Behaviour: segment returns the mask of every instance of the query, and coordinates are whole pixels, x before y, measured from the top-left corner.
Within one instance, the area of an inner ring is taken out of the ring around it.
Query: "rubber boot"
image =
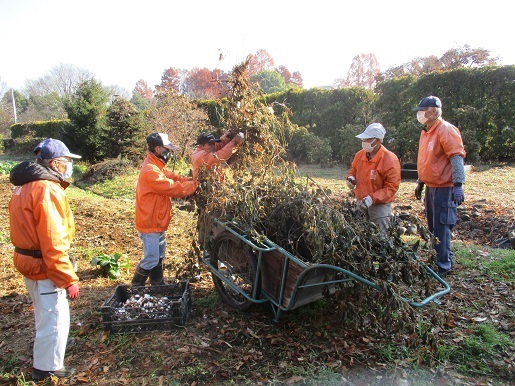
[[[132,281],[132,286],[144,286],[147,279],[149,275],[150,271],[142,268],[138,265],[136,268]]]
[[[163,259],[160,259],[158,265],[151,269],[149,274],[150,282],[151,285],[164,285],[166,284],[163,279]]]

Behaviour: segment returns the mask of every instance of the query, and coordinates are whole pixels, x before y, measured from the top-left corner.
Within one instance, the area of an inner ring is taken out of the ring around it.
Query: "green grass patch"
[[[87,191],[106,198],[113,199],[113,198],[120,199],[134,199],[137,179],[137,175],[133,173],[115,177],[113,179],[105,180],[101,182],[89,185],[84,185],[78,182],[77,185]]]
[[[515,283],[515,250],[507,249],[497,249],[484,246],[480,246],[458,243],[453,246],[456,262],[469,269],[476,269],[489,276],[496,281],[501,281],[509,283]]]
[[[461,345],[457,347],[442,346],[439,350],[439,355],[442,360],[449,360],[456,368],[460,372],[467,374],[471,374],[494,375],[490,366],[491,361],[495,359],[497,352],[505,348],[513,346],[513,343],[508,335],[499,331],[493,326],[489,324],[480,324],[471,328],[471,334],[465,337]]]

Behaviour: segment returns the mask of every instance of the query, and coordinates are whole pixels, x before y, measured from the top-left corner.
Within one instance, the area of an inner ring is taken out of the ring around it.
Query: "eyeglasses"
[[[55,161],[63,165],[67,166],[69,164],[73,165],[73,161],[69,159],[55,159]]]

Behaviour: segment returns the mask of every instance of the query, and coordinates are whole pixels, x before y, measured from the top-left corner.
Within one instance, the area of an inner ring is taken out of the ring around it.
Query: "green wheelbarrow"
[[[334,265],[308,263],[298,258],[265,237],[261,238],[259,242],[253,241],[245,230],[241,229],[233,222],[223,222],[211,216],[208,231],[205,228],[203,262],[210,272],[217,292],[226,303],[237,310],[244,311],[258,303],[270,303],[275,317],[275,322],[279,321],[282,312],[289,311],[322,298],[327,291],[332,292],[339,286],[351,285],[354,280],[383,292],[382,287],[350,271]],[[401,299],[417,309],[432,302],[438,303],[440,297],[450,292],[450,286],[429,267],[421,262],[421,265],[434,279],[440,283],[443,289],[418,302],[411,301],[401,296]]]

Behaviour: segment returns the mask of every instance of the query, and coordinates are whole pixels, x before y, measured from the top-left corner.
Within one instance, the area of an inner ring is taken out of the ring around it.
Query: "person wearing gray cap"
[[[462,186],[465,182],[464,158],[466,154],[459,129],[442,118],[442,102],[437,96],[428,96],[421,99],[417,107],[412,109],[417,112],[417,120],[424,125],[420,135],[417,161],[418,181],[414,192],[416,199],[420,200],[425,186],[424,208],[429,230],[437,240],[433,243],[437,256],[436,264],[439,275],[443,277],[451,270],[453,262],[453,254],[451,248],[451,232],[457,220],[457,208],[465,199]]]
[[[391,204],[394,200],[401,181],[401,167],[397,156],[382,145],[386,129],[379,123],[371,123],[362,134],[355,136],[362,140],[362,149],[356,153],[346,180],[347,185],[353,192],[358,202],[366,207],[369,219],[377,224],[382,234],[386,235],[390,227],[391,209]]]

